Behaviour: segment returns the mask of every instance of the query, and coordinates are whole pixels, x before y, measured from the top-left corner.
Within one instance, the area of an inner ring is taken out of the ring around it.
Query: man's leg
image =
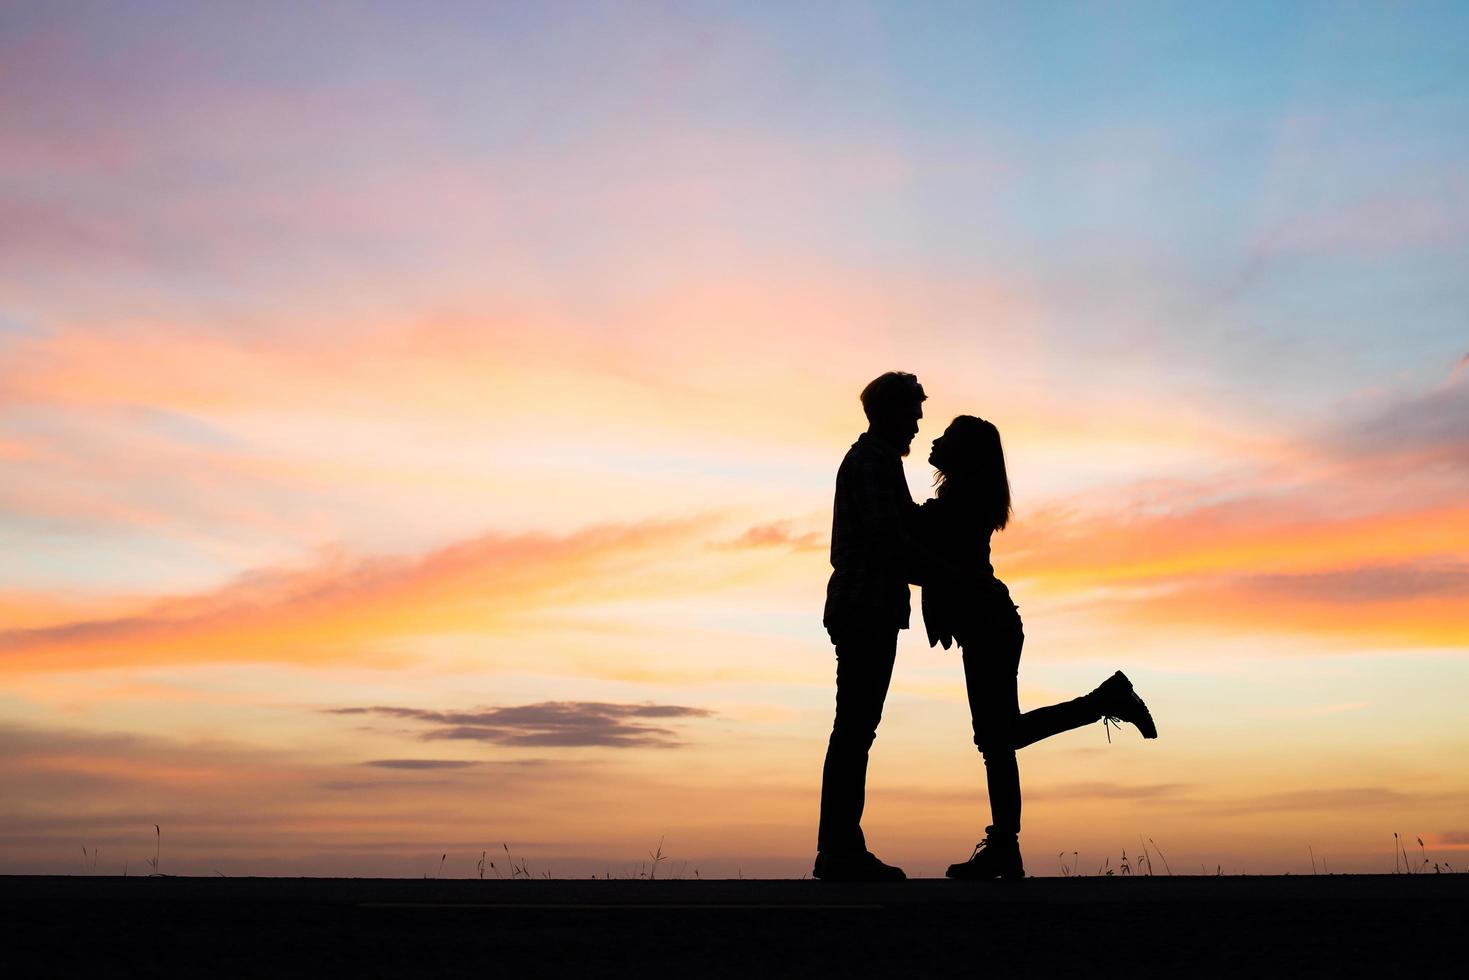
[[[874,739],[894,667],[898,629],[895,625],[849,624],[833,630],[837,661],[836,711],[823,770],[818,850],[825,854],[850,854],[867,850],[860,824],[865,804],[865,783],[870,747]]]

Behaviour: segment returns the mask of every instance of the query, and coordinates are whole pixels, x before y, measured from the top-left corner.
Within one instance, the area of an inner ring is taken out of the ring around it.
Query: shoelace
[[[1114,725],[1121,728],[1121,719],[1115,716],[1103,715],[1104,729],[1106,733],[1109,745],[1111,741],[1110,734],[1110,727]]]
[[[969,860],[971,862],[977,858],[981,850],[987,846],[988,840],[987,836],[983,838],[975,845],[974,850]]]

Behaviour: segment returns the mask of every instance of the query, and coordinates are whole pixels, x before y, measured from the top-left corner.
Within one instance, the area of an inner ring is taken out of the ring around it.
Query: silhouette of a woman
[[[949,866],[947,877],[971,880],[1024,877],[1019,845],[1021,795],[1016,750],[1050,736],[1106,719],[1133,723],[1147,739],[1158,736],[1151,714],[1120,670],[1091,693],[1066,702],[1021,712],[1018,701],[1018,669],[1024,638],[1021,619],[1005,585],[995,576],[990,561],[990,536],[1007,525],[1011,512],[1010,489],[1000,434],[994,424],[974,416],[958,416],[934,443],[929,461],[936,469],[936,493],[917,511],[917,536],[952,562],[968,570],[988,588],[963,591],[942,583],[924,585],[922,605],[930,645],[957,643],[961,649],[975,744],[984,757],[992,821],[969,860]]]

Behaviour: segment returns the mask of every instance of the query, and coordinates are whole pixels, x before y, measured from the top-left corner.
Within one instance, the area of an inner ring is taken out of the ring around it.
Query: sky
[[[1157,717],[1158,741],[1090,726],[1024,750],[1024,847],[1031,874],[1101,873],[1145,853],[1176,874],[1391,870],[1395,863],[1469,865],[1469,190],[1469,10],[1457,3],[1018,4],[855,3],[5,3],[0,13],[0,873],[223,874],[477,876],[543,875],[798,876],[809,872],[835,664],[821,620],[835,467],[865,423],[856,394],[883,370],[916,372],[930,396],[906,474],[916,500],[930,493],[927,445],[957,413],[993,419],[1005,438],[1016,512],[992,553],[1026,620],[1022,706],[1070,699],[1124,668]],[[920,876],[965,858],[989,821],[957,657],[906,632],[870,771],[866,831],[874,851]]]

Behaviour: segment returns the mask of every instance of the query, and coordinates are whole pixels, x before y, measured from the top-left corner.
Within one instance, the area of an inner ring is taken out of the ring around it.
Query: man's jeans
[[[870,746],[874,740],[894,667],[898,625],[854,622],[834,625],[830,629],[837,659],[835,718],[824,763],[817,850],[827,854],[865,851],[865,839],[860,825],[865,803],[865,784]]]

